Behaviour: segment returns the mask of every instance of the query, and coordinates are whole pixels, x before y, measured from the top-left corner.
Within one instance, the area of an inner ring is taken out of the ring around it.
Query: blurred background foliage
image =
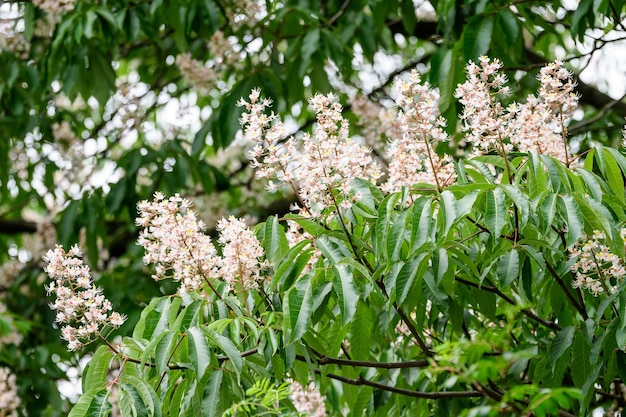
[[[158,191],[190,197],[210,228],[224,213],[245,216],[254,221],[288,211],[292,196],[267,194],[253,179],[245,156],[246,146],[238,137],[240,110],[236,102],[255,86],[274,99],[274,111],[292,115],[287,124],[294,133],[310,128],[314,119],[305,102],[314,92],[336,92],[355,125],[359,122],[354,103],[388,105],[393,77],[416,67],[441,92],[440,112],[450,121],[447,128],[453,139],[446,147],[462,153],[457,126],[459,106],[452,92],[465,79],[464,64],[484,54],[501,59],[513,83],[512,97],[522,99],[537,88],[536,70],[551,60],[562,57],[577,79],[582,108],[569,129],[572,145],[582,153],[594,142],[617,145],[626,114],[625,85],[606,75],[615,63],[615,46],[626,37],[624,0],[541,1],[515,0],[414,1],[410,0],[301,0],[265,1],[253,0],[105,1],[32,0],[3,2],[0,6],[0,364],[15,373],[23,409],[30,415],[64,416],[69,408],[67,396],[58,393],[72,368],[91,350],[69,354],[53,328],[54,315],[48,308],[41,265],[41,254],[56,243],[82,245],[99,284],[115,307],[130,317],[118,333],[127,334],[152,296],[173,292],[166,282],[155,283],[141,261],[141,250],[134,244],[136,203]],[[382,149],[385,143],[372,143],[373,149]]]

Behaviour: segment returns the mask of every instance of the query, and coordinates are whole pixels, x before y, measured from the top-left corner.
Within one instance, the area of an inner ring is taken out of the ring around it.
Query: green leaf
[[[507,196],[516,206],[520,216],[520,227],[525,226],[530,216],[530,202],[526,194],[523,193],[517,186],[513,185],[501,185],[501,187]]]
[[[518,276],[519,274],[520,262],[518,249],[514,248],[507,252],[506,252],[499,258],[497,266],[497,274],[502,288],[507,288]]]
[[[603,192],[599,180],[597,176],[591,172],[585,169],[581,168],[577,168],[576,171],[580,174],[584,181],[592,197],[598,201],[602,201]]]
[[[107,389],[97,389],[83,393],[77,403],[72,408],[67,417],[105,417],[111,412],[112,407],[108,400],[109,393]]]
[[[567,225],[567,245],[568,247],[574,244],[583,235],[583,226],[584,226],[581,212],[577,203],[571,195],[558,195],[561,202],[561,214]]]
[[[289,246],[284,229],[280,224],[277,216],[270,216],[266,221],[263,230],[263,241],[262,243],[267,257],[275,268],[276,267],[289,250]]]
[[[505,196],[501,188],[497,188],[493,190],[488,190],[485,194],[486,198],[485,221],[487,227],[495,239],[499,238],[502,230],[506,222],[507,214],[505,203]]]
[[[233,366],[238,379],[242,371],[243,365],[243,360],[239,351],[231,340],[207,327],[202,327],[202,330],[212,344],[216,346],[223,351]]]
[[[466,60],[475,60],[479,57],[486,54],[489,49],[491,41],[493,28],[493,19],[491,15],[478,15],[471,18],[465,27],[463,34],[463,45],[464,55]]]
[[[411,292],[412,285],[421,285],[422,282],[415,284],[415,280],[417,276],[423,274],[428,264],[427,253],[422,253],[417,256],[412,257],[409,261],[402,266],[396,278],[396,283],[395,287],[396,299],[401,306]],[[417,274],[419,270],[420,274]],[[426,260],[426,262],[422,261]]]
[[[407,210],[401,213],[394,221],[388,236],[386,237],[387,247],[387,260],[396,261],[400,258],[400,254],[404,243],[408,216],[411,212]]]
[[[158,334],[164,331],[167,327],[169,323],[169,315],[171,304],[171,300],[168,296],[153,299],[148,306],[144,308],[133,332],[133,338],[140,339],[151,339],[154,333]]]
[[[300,339],[305,332],[312,312],[313,302],[312,296],[311,275],[307,275],[301,279],[286,293],[283,308],[283,312],[285,316],[284,325],[287,327],[283,330],[288,338],[288,344]]]
[[[199,325],[199,315],[201,307],[204,305],[205,301],[203,300],[195,300],[190,304],[179,314],[173,327],[173,329],[177,330],[184,331],[190,327]]]
[[[440,205],[440,211],[442,215],[442,220],[443,230],[440,237],[441,239],[445,239],[447,236],[449,231],[453,225],[457,218],[457,208],[456,199],[452,193],[448,190],[444,190],[441,194]]]
[[[132,404],[138,416],[144,415],[148,416],[161,417],[161,405],[153,388],[144,380],[133,375],[125,374],[122,378],[122,384],[120,385],[120,389],[124,389],[130,396],[132,400]]]
[[[506,38],[507,44],[514,44],[518,37],[520,33],[519,20],[509,9],[503,9],[498,12],[499,26],[504,34]]]
[[[88,392],[104,388],[107,382],[107,376],[109,372],[109,368],[114,355],[111,351],[108,346],[103,345],[98,347],[98,348],[83,370],[82,387],[83,392]]]
[[[362,301],[358,301],[357,308],[354,317],[350,324],[350,339],[351,353],[354,359],[359,359],[364,360],[368,358],[370,349],[372,330],[372,325],[373,325],[370,308],[367,304]]]
[[[206,371],[210,362],[210,350],[209,345],[201,329],[197,327],[191,327],[187,330],[188,344],[188,350],[189,356],[193,369],[196,371],[197,379],[201,379]]]
[[[275,271],[272,278],[272,286],[276,286],[281,291],[287,291],[292,285],[295,280],[299,278],[304,268],[308,263],[312,256],[313,252],[310,241],[304,241],[300,242],[293,247],[289,249],[288,253],[283,258],[281,263]],[[309,248],[304,247],[309,246]]]
[[[556,365],[557,361],[572,345],[575,333],[576,327],[574,326],[570,326],[561,330],[551,343],[550,352],[550,360],[553,371]]]
[[[348,324],[354,315],[359,297],[354,282],[352,269],[349,265],[343,264],[333,265],[333,287],[337,295],[339,307],[342,315],[342,322],[344,325]]]
[[[301,54],[301,58],[300,75],[303,76],[310,65],[312,56],[319,48],[320,32],[320,28],[314,28],[304,32],[306,33],[303,38],[302,45],[300,52]]]
[[[586,196],[573,196],[580,210],[585,225],[585,229],[588,235],[592,235],[595,230],[603,231],[607,237],[612,240],[613,238],[613,231],[612,227],[613,219],[611,213],[599,202]]]
[[[177,339],[175,336],[178,336],[178,332],[170,330],[170,331],[165,332],[158,342],[156,346],[155,351],[156,367],[157,373],[161,374],[167,370],[169,363],[168,363]]]
[[[577,333],[574,339],[572,350],[572,361],[571,365],[572,373],[572,378],[575,384],[578,388],[582,388],[592,372],[592,367],[589,360],[591,352],[591,347],[585,339],[584,335],[581,333]]]
[[[204,397],[202,403],[202,415],[205,417],[210,417],[217,416],[218,406],[221,400],[221,389],[224,370],[218,369],[212,373],[206,386],[204,392]]]

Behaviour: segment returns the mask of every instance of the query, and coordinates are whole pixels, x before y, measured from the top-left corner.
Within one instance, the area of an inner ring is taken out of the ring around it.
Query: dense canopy
[[[588,415],[595,409],[619,413],[626,403],[625,237],[623,128],[626,106],[618,46],[626,40],[625,7],[623,0],[540,1],[284,0],[124,1],[33,0],[3,2],[0,12],[0,416],[213,415],[517,415]]]

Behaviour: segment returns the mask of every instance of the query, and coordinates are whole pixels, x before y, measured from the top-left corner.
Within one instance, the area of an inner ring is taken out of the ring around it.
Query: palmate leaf
[[[505,195],[501,188],[497,188],[493,190],[488,190],[485,194],[486,198],[485,215],[485,223],[494,238],[499,238],[507,219],[507,209],[505,205]]]
[[[499,258],[497,266],[497,274],[502,288],[506,288],[518,277],[520,269],[520,258],[519,253],[517,249],[514,248],[506,252]]]
[[[220,334],[205,326],[201,328],[211,345],[216,346],[224,352],[228,358],[234,369],[238,379],[239,379],[243,366],[243,360],[239,351],[230,339]]]
[[[153,388],[145,381],[137,376],[124,374],[121,380],[120,389],[120,398],[119,402],[120,408],[124,417],[131,416],[135,417],[146,416],[161,417],[161,411],[162,405]]]
[[[442,219],[441,224],[443,227],[441,234],[441,238],[445,239],[447,236],[449,231],[453,225],[457,218],[457,206],[456,199],[451,192],[446,190],[441,193],[440,207],[440,211]]]
[[[201,329],[197,327],[190,327],[187,331],[188,344],[187,342],[189,358],[192,366],[195,371],[196,371],[197,379],[201,379],[206,371],[210,362],[210,358],[211,354],[209,345]]]
[[[154,333],[159,334],[167,328],[169,321],[169,315],[171,304],[171,298],[169,297],[154,298],[147,307],[142,312],[139,320],[133,332],[133,338],[139,338],[150,339]]]
[[[346,264],[337,264],[333,266],[333,280],[332,278],[333,287],[337,296],[339,306],[342,316],[342,321],[344,325],[348,324],[354,315],[359,297],[354,282],[352,267]]]
[[[219,369],[212,372],[204,391],[204,397],[202,403],[202,412],[204,417],[212,417],[217,415],[218,407],[220,401],[220,397],[223,374],[223,370]]]
[[[560,208],[561,215],[565,221],[567,226],[567,245],[570,246],[574,244],[582,235],[584,226],[581,212],[574,198],[570,195],[559,195],[559,199],[561,203]]]
[[[267,219],[263,228],[263,234],[262,245],[273,267],[276,268],[285,255],[289,250],[289,246],[284,229],[280,224],[276,216],[272,216]]]
[[[283,305],[283,312],[285,316],[284,325],[287,327],[283,330],[288,338],[287,343],[291,343],[300,339],[305,332],[312,312],[313,303],[311,278],[311,273],[302,278],[286,293]]]
[[[592,365],[590,361],[591,347],[587,342],[583,334],[579,333],[575,336],[572,348],[572,361],[571,365],[572,373],[572,378],[575,384],[578,388],[582,388],[589,377],[593,370]]]
[[[586,232],[590,235],[596,230],[602,231],[609,239],[613,239],[613,232],[612,225],[613,221],[611,213],[598,201],[585,196],[573,196],[580,210],[584,223]]]
[[[551,344],[550,351],[550,360],[553,370],[558,360],[567,350],[571,348],[573,341],[576,328],[575,326],[569,326],[569,327],[562,329],[559,333],[554,339]]]
[[[108,346],[102,345],[95,352],[83,371],[82,386],[83,392],[88,392],[103,388],[107,382],[107,377],[110,365],[114,355],[111,351]]]
[[[109,393],[107,389],[96,389],[91,391],[85,392],[74,406],[68,415],[68,417],[103,417],[108,416],[113,406],[109,403],[108,398]]]

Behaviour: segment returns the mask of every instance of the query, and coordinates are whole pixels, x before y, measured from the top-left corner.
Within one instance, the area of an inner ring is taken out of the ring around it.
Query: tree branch
[[[365,361],[336,358],[320,355],[319,359],[315,362],[320,365],[334,364],[344,366],[365,367],[383,369],[395,369],[418,368],[422,368],[429,365],[429,361],[423,359],[419,360],[400,362],[381,362]],[[300,355],[296,355],[296,359],[303,362],[307,362],[307,358]],[[319,355],[316,351],[315,353]]]
[[[324,374],[319,370],[315,368],[314,373],[351,385],[362,386],[369,386],[376,389],[395,393],[415,398],[432,399],[461,398],[481,397],[484,395],[477,391],[452,391],[430,392],[416,391],[390,386],[365,379],[361,376],[357,379],[348,378],[343,376],[331,373]]]

